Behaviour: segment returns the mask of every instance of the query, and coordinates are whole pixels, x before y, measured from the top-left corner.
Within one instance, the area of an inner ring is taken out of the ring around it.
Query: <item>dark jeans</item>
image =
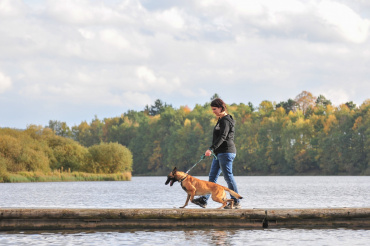
[[[234,178],[232,170],[233,160],[235,159],[236,155],[235,153],[220,153],[218,154],[217,155],[217,160],[213,159],[209,175],[209,181],[212,182],[216,183],[221,172],[222,172],[225,180],[227,182],[228,188],[238,193],[236,182]],[[202,197],[206,202],[212,194],[208,194],[208,195]],[[236,197],[231,196],[235,203],[239,203],[239,199],[234,198]]]

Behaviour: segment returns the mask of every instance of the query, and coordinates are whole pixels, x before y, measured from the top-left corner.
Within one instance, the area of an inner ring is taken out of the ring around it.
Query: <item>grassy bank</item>
[[[131,181],[131,172],[120,173],[108,174],[101,173],[95,174],[96,173],[73,172],[61,172],[56,170],[48,173],[38,172],[28,172],[8,173],[0,179],[0,182],[7,183],[33,182],[51,182],[72,181]]]

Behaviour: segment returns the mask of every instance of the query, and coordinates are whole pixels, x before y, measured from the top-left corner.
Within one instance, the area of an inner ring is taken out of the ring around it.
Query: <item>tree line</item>
[[[315,97],[310,92],[304,91],[292,99],[278,103],[263,100],[257,107],[251,103],[228,104],[228,111],[236,120],[236,132],[235,141],[237,149],[237,156],[234,162],[233,170],[235,175],[370,175],[370,100],[366,100],[359,107],[352,102],[346,102],[336,107],[322,95]],[[90,122],[83,121],[78,125],[69,128],[64,122],[50,121],[48,126],[58,135],[74,139],[82,145],[87,147],[102,143],[116,142],[127,147],[133,153],[133,175],[165,175],[175,167],[185,171],[198,161],[211,144],[213,128],[217,120],[210,110],[210,103],[198,104],[192,109],[186,106],[176,108],[157,99],[153,105],[147,106],[141,111],[130,110],[118,117],[106,118],[101,120],[96,117]],[[191,172],[195,175],[208,175],[211,160],[207,159],[196,166]],[[216,93],[212,99],[219,96]]]
[[[118,143],[109,142],[109,143],[102,142],[88,147],[83,146],[74,140],[70,138],[59,136],[50,128],[31,125],[24,131],[6,128],[0,128],[0,182],[11,182],[10,175],[22,172],[34,172],[49,173],[55,170],[59,170],[59,172],[77,172],[113,174],[120,173],[131,172],[132,166],[132,153],[124,146]]]

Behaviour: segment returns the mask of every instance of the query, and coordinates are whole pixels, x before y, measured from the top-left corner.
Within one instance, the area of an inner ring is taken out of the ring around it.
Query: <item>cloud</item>
[[[152,70],[144,66],[140,66],[142,67],[138,67],[136,72],[139,80],[138,86],[144,91],[155,91],[169,93],[173,92],[175,90],[180,88],[181,84],[180,79],[176,77],[171,79],[167,79],[164,77],[160,76],[156,76]]]
[[[125,91],[122,96],[123,104],[124,106],[132,108],[141,107],[143,107],[143,105],[151,105],[153,102],[153,98],[152,98],[148,95],[144,93],[140,93],[131,91]]]
[[[368,39],[369,33],[370,21],[364,18],[343,2],[325,0],[321,1],[282,0],[280,1],[268,0],[252,1],[237,1],[233,0],[227,1],[215,0],[217,1],[199,1],[198,6],[201,10],[207,12],[208,21],[213,24],[213,27],[218,29],[227,27],[228,31],[234,33],[234,35],[255,35],[259,36],[306,39],[314,41],[341,41],[337,39],[342,37],[342,41],[347,41],[357,43],[363,43]],[[217,23],[222,23],[222,27]]]
[[[76,24],[89,25],[103,22],[108,23],[115,22],[121,20],[121,17],[117,11],[111,7],[100,1],[93,3],[87,0],[64,0],[63,2],[51,0],[47,0],[47,13],[50,17],[63,23]]]
[[[23,16],[27,9],[26,5],[24,5],[23,1],[19,0],[3,0],[1,1],[0,2],[0,19],[12,18],[17,17]]]
[[[45,109],[45,118],[56,108],[63,115],[79,115],[88,112],[106,116],[112,110],[121,112],[130,109],[141,109],[158,98],[175,106],[207,102],[214,93],[218,93],[229,102],[252,102],[257,105],[263,100],[280,101],[292,98],[305,89],[317,95],[327,93],[327,98],[333,101],[347,100],[359,103],[368,97],[369,83],[370,50],[368,46],[369,27],[368,4],[363,1],[335,0],[280,0],[234,0],[170,1],[110,0],[104,1],[70,0],[63,1],[43,0],[34,1],[2,0],[0,4],[0,89],[2,103],[12,100],[25,102],[19,109],[31,112],[39,106],[28,106],[35,102],[50,107]]]
[[[335,105],[339,105],[350,101],[351,95],[352,93],[343,89],[339,88],[335,89],[330,89],[326,90],[322,93],[326,98],[331,100],[331,102]]]
[[[6,91],[11,88],[12,84],[12,82],[11,78],[5,75],[0,71],[0,94],[5,92]]]
[[[139,67],[137,70],[137,74],[138,78],[142,80],[148,84],[149,85],[155,85],[157,80],[158,80],[154,74],[152,70],[151,70],[146,67]]]
[[[366,19],[360,18],[362,17],[349,7],[341,3],[336,2],[332,1],[321,1],[318,5],[318,13],[321,18],[325,21],[328,28],[332,29],[338,33],[342,36],[347,40],[356,43],[361,43],[365,42],[368,38],[370,25],[370,21]]]
[[[180,12],[178,8],[170,8],[172,9],[162,11],[158,13],[155,14],[155,18],[159,21],[157,22],[161,22],[164,24],[177,29],[182,29],[185,25],[185,21]]]

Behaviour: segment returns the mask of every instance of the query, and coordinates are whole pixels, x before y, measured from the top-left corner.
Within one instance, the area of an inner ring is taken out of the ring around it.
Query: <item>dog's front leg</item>
[[[195,195],[195,190],[191,191],[190,198],[190,200],[193,204],[193,200]]]
[[[188,194],[185,205],[179,208],[185,208],[187,206],[190,199],[190,196],[192,195]]]

